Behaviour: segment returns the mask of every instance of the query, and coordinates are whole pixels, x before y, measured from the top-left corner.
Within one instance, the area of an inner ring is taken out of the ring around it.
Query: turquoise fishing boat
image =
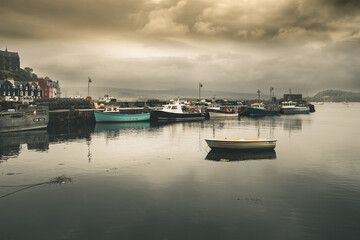
[[[112,123],[131,122],[142,122],[149,121],[150,119],[150,115],[149,113],[135,114],[128,114],[116,112],[99,112],[95,111],[94,113],[95,117],[97,123]]]

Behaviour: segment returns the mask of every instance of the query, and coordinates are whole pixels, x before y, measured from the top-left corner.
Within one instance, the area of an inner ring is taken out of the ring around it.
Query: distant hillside
[[[307,99],[307,100],[317,102],[321,101],[332,102],[345,102],[343,101],[350,102],[360,102],[360,93],[349,92],[338,90],[326,90],[316,94],[316,95]]]
[[[180,89],[158,90],[140,90],[119,88],[97,87],[91,87],[90,91],[90,95],[95,99],[102,97],[106,94],[113,96],[119,99],[133,100],[148,99],[160,99],[165,100],[178,97],[177,96],[181,98],[196,99],[198,98],[198,90]],[[227,99],[257,99],[257,94],[242,93],[219,91],[215,91],[201,90],[201,98],[205,98],[210,99],[215,95],[216,99],[226,98]],[[62,88],[62,97],[70,97],[73,95],[80,95],[86,98],[87,92],[86,86],[81,88]]]

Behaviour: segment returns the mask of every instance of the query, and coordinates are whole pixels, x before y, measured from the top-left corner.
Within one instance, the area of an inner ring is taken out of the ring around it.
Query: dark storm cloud
[[[2,35],[11,34],[12,36],[16,35],[10,33],[16,31],[21,32],[31,38],[35,37],[48,38],[66,38],[73,37],[78,38],[82,36],[85,37],[97,36],[111,30],[120,32],[132,29],[134,26],[129,19],[129,14],[139,11],[143,5],[143,1],[113,1],[109,0],[103,1],[83,1],[85,0],[73,1],[66,0],[58,1],[34,0],[33,1],[19,0],[1,1],[1,9],[0,7],[1,18],[7,21],[1,21],[0,28]],[[83,33],[89,30],[95,31],[92,33],[88,33],[84,36]]]
[[[358,23],[359,1],[351,0],[304,0],[270,1],[261,0],[247,1],[213,1],[199,0],[145,1],[121,0],[89,1],[81,0],[77,1],[63,0],[59,1],[35,0],[31,1],[23,0],[15,0],[9,1],[1,0],[0,12],[2,20],[0,24],[0,30],[2,37],[15,38],[70,38],[99,37],[131,35],[136,38],[143,38],[144,34],[147,38],[172,37],[196,37],[200,36],[226,38],[238,40],[273,39],[286,41],[290,36],[294,36],[298,39],[327,41],[334,32],[340,30],[337,24],[345,19],[347,31],[356,31],[355,26],[349,26],[349,23]]]
[[[55,79],[61,80],[64,85],[72,85],[90,75],[94,77],[94,84],[118,87],[162,89],[180,87],[193,87],[201,80],[208,89],[231,90],[242,92],[256,92],[258,88],[266,89],[271,85],[280,92],[290,88],[300,91],[307,89],[315,91],[327,88],[336,88],[360,90],[359,72],[360,20],[360,1],[350,0],[250,0],[107,0],[103,1],[91,0],[10,0],[0,0],[0,49],[10,45],[12,50],[20,51],[22,66],[31,66],[41,76],[49,75]]]

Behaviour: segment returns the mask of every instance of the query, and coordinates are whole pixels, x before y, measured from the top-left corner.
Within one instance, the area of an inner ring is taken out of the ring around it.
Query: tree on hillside
[[[32,74],[33,70],[33,69],[29,67],[25,67],[24,69],[30,76]]]
[[[31,76],[32,80],[37,81],[35,80],[39,77],[34,73],[33,74],[33,69],[29,67],[25,67],[24,70]]]
[[[10,71],[4,70],[0,71],[0,80],[11,78],[12,78],[17,81],[32,81],[36,80],[37,76],[37,75],[31,72],[34,71],[30,68],[26,67],[25,69],[20,69],[17,71]]]

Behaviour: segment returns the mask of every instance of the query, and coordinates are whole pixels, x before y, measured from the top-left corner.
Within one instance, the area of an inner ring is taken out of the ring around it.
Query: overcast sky
[[[19,52],[22,67],[31,66],[39,76],[48,76],[54,80],[59,80],[62,87],[87,86],[87,76],[93,79],[92,86],[109,86],[119,88],[152,89],[197,88],[200,81],[207,90],[216,90],[254,93],[259,89],[267,93],[270,86],[274,87],[277,93],[281,94],[291,89],[295,92],[310,95],[318,91],[331,88],[355,91],[360,91],[360,0],[354,0],[50,0],[0,0],[0,49]]]

